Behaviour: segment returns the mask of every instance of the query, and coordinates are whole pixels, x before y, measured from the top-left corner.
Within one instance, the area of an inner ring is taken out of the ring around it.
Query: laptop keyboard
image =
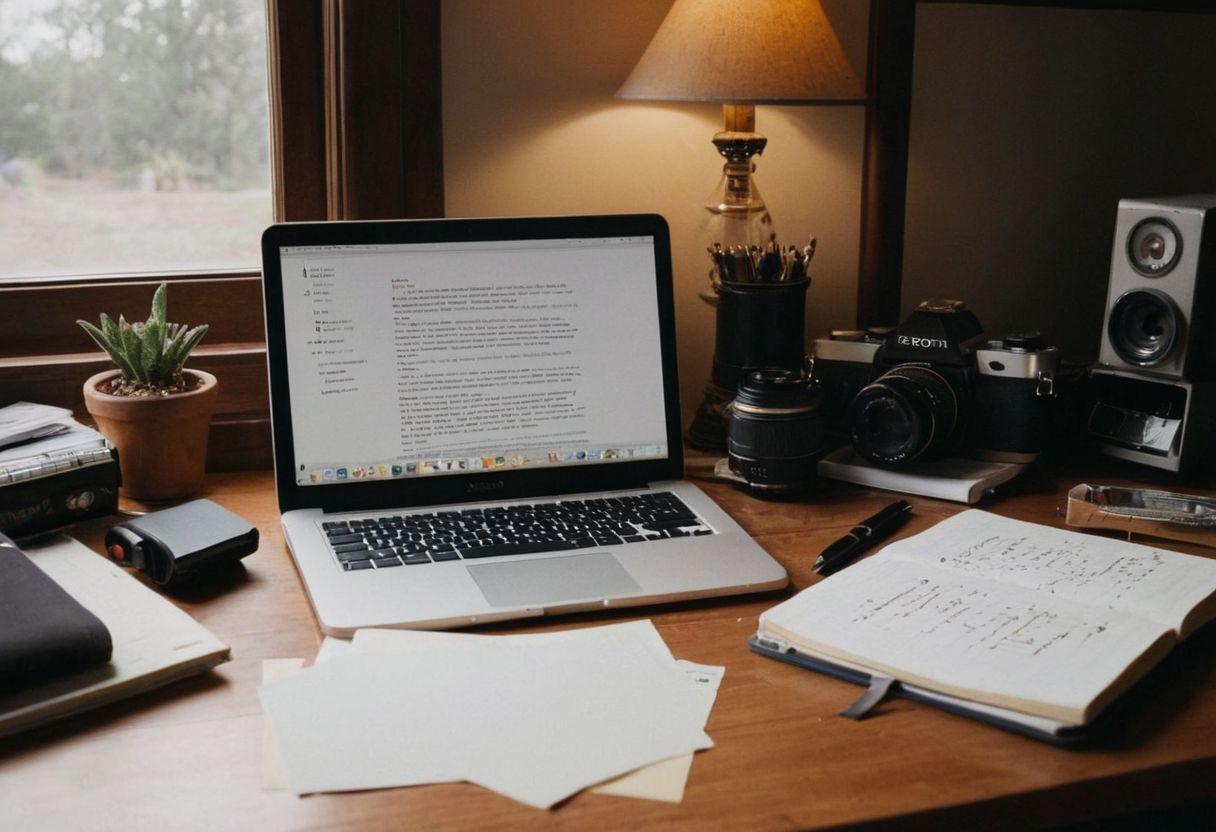
[[[345,571],[427,564],[446,561],[582,549],[709,534],[714,532],[672,492],[650,492],[638,495],[459,510],[322,522],[322,528],[336,557]]]

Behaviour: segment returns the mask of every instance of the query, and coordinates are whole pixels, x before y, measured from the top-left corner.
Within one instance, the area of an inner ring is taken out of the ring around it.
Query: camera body
[[[976,316],[957,300],[925,301],[902,323],[890,333],[834,333],[834,338],[818,339],[814,345],[814,375],[824,389],[827,406],[833,414],[832,433],[839,442],[851,441],[858,454],[879,465],[899,465],[949,454],[965,453],[999,461],[1028,463],[1037,457],[1045,445],[1059,360],[1057,348],[1046,345],[1038,332],[1011,333],[999,341],[988,341]]]

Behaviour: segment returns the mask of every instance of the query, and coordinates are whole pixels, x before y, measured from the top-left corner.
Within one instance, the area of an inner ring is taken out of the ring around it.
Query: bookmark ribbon
[[[838,715],[856,720],[860,720],[866,717],[870,712],[874,708],[888,696],[895,681],[894,677],[872,674],[868,688],[861,696]]]

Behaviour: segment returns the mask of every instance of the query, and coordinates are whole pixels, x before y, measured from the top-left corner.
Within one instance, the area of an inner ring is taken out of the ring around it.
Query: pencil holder
[[[725,449],[729,417],[725,407],[734,397],[738,385],[751,370],[764,369],[802,372],[806,365],[805,324],[805,305],[809,279],[804,277],[797,280],[764,283],[756,282],[743,283],[720,281],[715,286],[717,294],[715,345],[710,383],[706,387],[703,400],[688,431],[688,440],[695,447],[706,449]]]

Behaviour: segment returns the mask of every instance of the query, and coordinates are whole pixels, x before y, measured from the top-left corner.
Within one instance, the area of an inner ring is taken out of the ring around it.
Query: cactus
[[[202,325],[189,329],[185,325],[166,322],[167,298],[167,284],[161,283],[154,295],[149,319],[141,323],[128,323],[121,314],[116,324],[106,313],[101,313],[98,326],[83,320],[76,321],[112,359],[126,381],[159,388],[172,386],[180,381],[182,367],[192,350],[196,347],[208,330],[208,325]]]

